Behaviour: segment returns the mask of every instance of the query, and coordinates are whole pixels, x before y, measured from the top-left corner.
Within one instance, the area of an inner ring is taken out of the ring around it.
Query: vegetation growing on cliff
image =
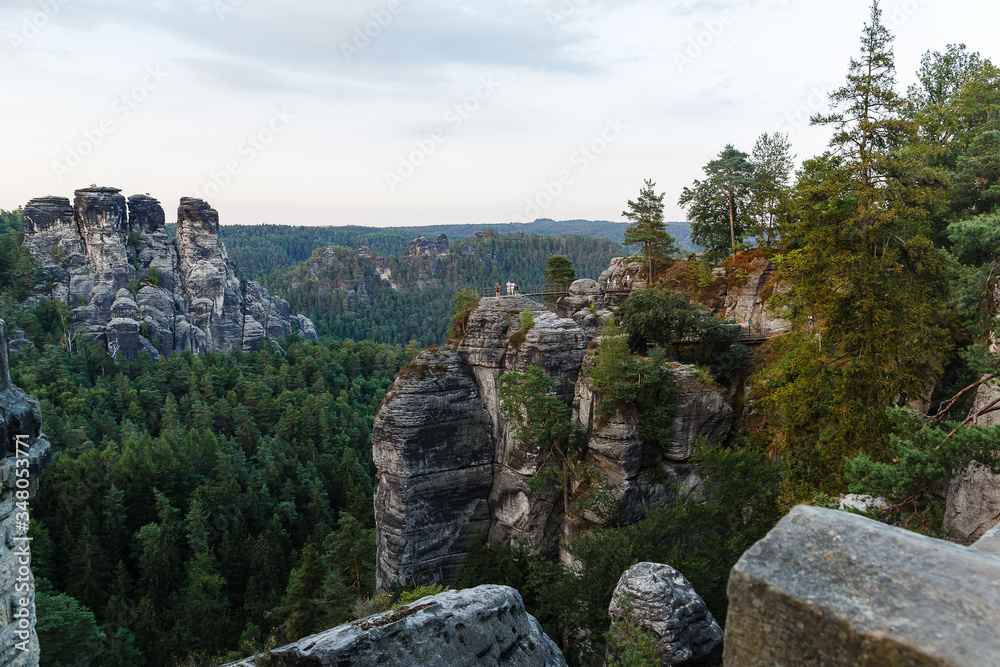
[[[472,551],[459,585],[464,587],[493,582],[518,588],[530,613],[540,620],[547,634],[559,641],[572,665],[601,664],[609,622],[607,611],[613,591],[622,573],[635,563],[645,561],[667,563],[682,572],[703,598],[716,620],[724,626],[726,614],[726,587],[729,571],[743,552],[767,533],[781,515],[776,498],[781,465],[753,448],[731,450],[719,447],[699,449],[694,460],[702,469],[707,486],[703,497],[683,496],[671,507],[654,510],[641,522],[626,526],[593,529],[570,545],[570,550],[581,566],[572,568],[528,555],[527,551],[518,547],[486,548],[481,545]]]

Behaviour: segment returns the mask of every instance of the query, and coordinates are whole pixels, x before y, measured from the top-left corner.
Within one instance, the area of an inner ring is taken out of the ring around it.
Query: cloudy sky
[[[525,221],[538,217],[616,220],[647,177],[666,193],[667,219],[684,219],[675,199],[728,141],[748,152],[761,132],[787,131],[800,159],[823,151],[829,130],[808,127],[808,115],[826,109],[826,93],[842,82],[868,12],[868,0],[616,0],[145,0],[0,0],[0,67],[5,95],[0,110],[0,208],[15,208],[36,195],[72,195],[72,190],[95,183],[158,196],[171,217],[180,196],[203,196],[219,209],[223,223],[404,225]],[[1000,9],[993,0],[883,0],[884,21],[894,34],[900,88],[912,83],[922,53],[960,42],[1000,62],[995,31]]]

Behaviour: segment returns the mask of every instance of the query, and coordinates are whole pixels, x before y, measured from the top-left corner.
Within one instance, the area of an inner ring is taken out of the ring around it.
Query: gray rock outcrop
[[[491,526],[488,499],[493,479],[493,444],[490,419],[477,386],[453,350],[435,348],[424,351],[400,372],[376,417],[373,432],[373,455],[377,471],[375,502],[378,552],[376,581],[379,589],[425,581],[452,582],[457,578],[472,540],[479,534],[485,535]]]
[[[987,531],[1000,523],[1000,475],[995,475],[979,464],[973,464],[950,482],[943,524],[944,532],[952,539],[963,544],[974,542]],[[977,388],[970,414],[974,415],[1000,397],[1000,389],[992,383],[984,383]],[[974,424],[984,427],[1000,427],[1000,412],[990,412],[975,419]]]
[[[609,268],[599,276],[598,282],[607,292],[605,296],[605,303],[608,308],[616,308],[621,305],[634,290],[643,289],[647,286],[647,279],[639,275],[643,268],[642,263],[629,258],[612,258]]]
[[[693,366],[671,363],[676,382],[675,438],[664,451],[645,449],[639,439],[636,414],[597,416],[599,398],[585,375],[577,383],[573,406],[574,421],[587,436],[587,462],[603,476],[603,482],[620,499],[622,515],[616,519],[626,523],[632,523],[641,519],[652,509],[669,505],[681,493],[698,493],[701,481],[694,466],[686,462],[693,456],[695,440],[702,435],[712,444],[723,441],[728,435],[733,419],[733,412],[719,387],[711,380],[702,378]],[[604,524],[605,518],[588,511],[581,516],[569,517],[563,528],[565,541],[570,541],[594,524]],[[591,367],[594,356],[589,354],[582,364],[586,371]],[[567,565],[573,560],[564,550],[560,556]]]
[[[599,423],[594,414],[596,398],[582,376],[590,337],[576,321],[553,314],[523,295],[481,299],[464,324],[465,335],[447,348],[427,349],[400,373],[376,417],[372,444],[377,475],[375,503],[378,553],[378,589],[387,591],[403,583],[454,583],[464,561],[467,548],[478,533],[492,544],[524,544],[533,554],[568,559],[562,545],[604,519],[588,509],[580,517],[566,511],[561,487],[528,484],[543,467],[555,465],[548,452],[524,446],[513,438],[500,406],[500,377],[509,370],[524,371],[530,365],[539,367],[553,381],[555,397],[574,406],[574,417],[587,437],[586,461],[595,467],[624,502],[627,522],[641,519],[649,509],[670,504],[680,491],[695,491],[700,483],[690,459],[697,434],[718,442],[726,436],[733,413],[716,387],[705,385],[692,367],[677,364],[678,440],[665,452],[645,454],[633,421],[626,418]],[[534,323],[526,332],[521,329],[521,313],[531,307]],[[589,489],[574,481],[570,488],[571,500]]]
[[[366,667],[380,665],[446,665],[453,667],[500,665],[507,667],[563,667],[567,663],[555,643],[543,632],[537,620],[527,613],[518,591],[505,586],[486,585],[459,591],[448,591],[305,638],[272,651],[259,659],[274,667]],[[251,667],[260,663],[253,657],[230,666]]]
[[[621,577],[614,591],[608,611],[613,622],[625,621],[628,616],[639,625],[652,631],[661,665],[695,667],[720,665],[722,659],[723,645],[723,632],[701,598],[683,575],[668,565],[642,562],[630,567]],[[609,657],[615,654],[609,649]]]
[[[556,304],[556,312],[562,317],[567,317],[576,321],[592,338],[600,335],[605,323],[613,318],[613,314],[605,306],[605,291],[598,282],[590,279],[581,279],[573,282],[569,287],[567,295],[559,298]]]
[[[450,244],[447,235],[442,233],[436,237],[435,241],[430,242],[423,236],[414,239],[409,242],[408,248],[410,257],[415,257],[423,255],[439,256],[446,255],[450,252]]]
[[[504,419],[500,404],[499,378],[508,370],[525,371],[529,365],[539,366],[554,383],[555,396],[569,404],[588,343],[588,336],[575,322],[545,310],[524,295],[483,299],[469,317],[465,337],[457,344],[457,351],[476,381],[492,421],[495,469],[490,504],[493,521],[489,534],[490,543],[514,544],[522,540],[537,554],[554,556],[558,551],[563,513],[561,492],[555,488],[529,488],[528,481],[544,466],[547,452],[524,448],[514,439]],[[533,312],[534,325],[526,332],[521,332],[520,313],[529,307]]]
[[[740,558],[729,578],[724,664],[754,667],[768,665],[995,665],[1000,654],[1000,636],[995,632],[1000,619],[1000,558],[992,554],[935,539],[844,512],[808,506],[798,506]]]
[[[791,331],[792,323],[768,307],[767,302],[773,291],[785,289],[774,284],[776,265],[761,256],[751,260],[745,281],[737,287],[727,290],[723,297],[723,303],[720,316],[751,328],[754,333],[773,335]]]
[[[34,496],[38,486],[38,477],[51,461],[51,445],[41,430],[42,418],[39,401],[14,385],[10,377],[6,325],[0,320],[0,434],[4,448],[0,455],[0,533],[5,537],[0,544],[0,660],[0,667],[37,667],[40,658],[38,638],[35,630],[36,618],[34,595],[34,579],[30,569],[30,543],[27,538],[27,517],[31,508],[24,505]],[[18,493],[28,496],[19,498]]]
[[[253,351],[264,336],[278,338],[292,332],[289,304],[252,281],[242,285],[219,237],[219,214],[201,199],[183,198],[178,208],[177,238],[170,240],[166,232],[164,212],[158,201],[147,195],[133,195],[126,200],[116,188],[92,187],[76,191],[73,204],[61,196],[33,199],[25,206],[25,245],[39,264],[42,282],[34,288],[39,298],[59,298],[71,306],[87,337],[105,341],[111,351],[132,358],[142,349],[154,356],[187,349],[199,353],[214,349],[226,351],[235,347]],[[299,329],[305,337],[315,337],[315,328],[300,315]]]
[[[707,374],[699,373],[696,367],[691,365],[672,364],[676,386],[675,438],[665,452],[666,458],[672,461],[679,462],[687,461],[693,455],[696,442],[699,437],[705,437],[709,443],[715,444],[724,440],[730,431],[734,415],[733,410],[718,386]]]
[[[984,533],[981,537],[969,547],[999,556],[1000,556],[1000,525],[997,525]]]

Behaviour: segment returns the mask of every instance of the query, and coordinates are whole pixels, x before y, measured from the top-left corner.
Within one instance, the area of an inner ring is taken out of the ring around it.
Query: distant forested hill
[[[351,226],[327,227],[272,225],[249,226],[241,225],[223,225],[219,233],[226,245],[230,257],[248,278],[259,279],[271,271],[306,260],[315,248],[341,246],[355,249],[363,245],[384,256],[392,256],[407,252],[409,241],[422,235],[432,242],[436,236],[444,232],[451,241],[472,237],[475,232],[490,229],[500,233],[536,234],[546,236],[578,235],[622,243],[626,224],[606,221],[589,221],[585,220],[557,221],[542,219],[529,223],[444,225],[416,227],[367,227]],[[668,222],[668,230],[677,240],[681,248],[692,251],[697,249],[690,240],[690,226],[684,222]]]
[[[467,288],[478,295],[495,284],[513,280],[524,286],[544,283],[545,262],[553,255],[564,255],[573,262],[577,277],[596,279],[614,257],[627,253],[620,245],[609,240],[576,235],[544,236],[537,234],[503,234],[487,231],[481,237],[452,241],[450,252],[442,255],[435,253],[413,257],[393,255],[359,256],[355,249],[339,246],[315,251],[308,261],[262,276],[261,280],[270,290],[287,298],[294,312],[301,312],[312,318],[320,335],[329,335],[339,339],[367,340],[396,344],[417,340],[425,344],[438,344],[444,341],[456,291]]]

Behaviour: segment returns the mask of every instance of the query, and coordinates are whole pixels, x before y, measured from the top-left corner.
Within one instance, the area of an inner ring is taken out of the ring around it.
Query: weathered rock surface
[[[973,665],[996,664],[1000,651],[1000,637],[995,630],[1000,620],[1000,557],[896,528],[849,513],[800,505],[741,557],[731,573],[728,588],[729,603],[724,658],[726,665]]]
[[[424,598],[405,606],[334,628],[272,651],[266,659],[274,667],[365,667],[379,665],[445,665],[453,667],[497,665],[512,667],[560,667],[566,665],[565,659],[555,644],[542,630],[537,620],[527,613],[518,591],[504,586],[486,585],[460,591],[448,591]],[[232,666],[251,667],[258,663],[250,658]]]
[[[677,666],[712,666],[721,664],[723,648],[723,632],[701,598],[683,575],[668,565],[643,562],[630,567],[621,577],[614,591],[608,612],[613,622],[624,621],[629,613],[634,621],[653,632],[660,658],[657,664]]]
[[[640,520],[648,510],[672,503],[680,492],[696,492],[701,482],[689,460],[697,435],[718,443],[727,436],[733,413],[715,384],[703,381],[692,367],[677,364],[678,438],[665,452],[644,453],[633,422],[628,416],[599,421],[594,414],[597,400],[585,379],[580,380],[590,337],[575,320],[560,317],[523,295],[481,299],[466,320],[464,337],[450,347],[427,350],[399,375],[376,417],[372,443],[377,470],[376,505],[378,557],[378,585],[383,591],[407,583],[453,583],[464,561],[466,549],[477,533],[485,535],[491,544],[525,544],[534,554],[570,559],[560,545],[606,519],[588,508],[581,516],[566,515],[561,488],[528,484],[545,465],[553,465],[549,452],[523,446],[512,437],[500,405],[499,378],[506,372],[538,365],[553,382],[555,397],[573,405],[573,415],[589,439],[586,457],[623,502],[626,522]],[[530,307],[534,324],[526,331],[521,331],[521,314]],[[571,485],[571,498],[589,491],[588,482]]]
[[[737,288],[728,290],[725,295],[720,316],[751,328],[754,333],[773,335],[791,331],[792,323],[777,313],[772,312],[766,305],[774,289],[783,289],[772,284],[777,267],[766,258],[758,257],[751,261],[746,281]]]
[[[11,383],[8,353],[6,325],[0,320],[0,437],[4,446],[0,456],[0,533],[5,537],[0,542],[0,666],[33,667],[40,663],[39,645],[35,627],[34,580],[29,568],[22,569],[24,556],[30,553],[29,545],[15,495],[20,490],[26,490],[32,499],[38,487],[37,478],[51,461],[51,445],[41,430],[42,418],[39,401]],[[27,486],[17,486],[26,480]]]
[[[435,242],[430,242],[423,236],[414,239],[409,242],[409,255],[412,257],[423,255],[447,255],[450,251],[450,244],[447,235],[442,233],[436,237]]]
[[[454,351],[440,348],[425,350],[399,374],[376,417],[373,432],[373,455],[377,471],[375,502],[378,554],[376,579],[380,591],[415,582],[452,583],[457,577],[473,538],[488,533],[490,522],[488,499],[493,480],[493,444],[490,419],[477,386]]]
[[[678,436],[664,452],[643,448],[634,414],[597,416],[598,397],[584,375],[577,383],[573,406],[573,419],[587,436],[587,460],[603,477],[603,483],[621,499],[623,516],[616,518],[628,524],[642,519],[650,510],[668,505],[676,499],[679,493],[696,492],[701,482],[694,465],[686,463],[693,453],[694,439],[703,434],[712,443],[722,442],[728,434],[732,419],[732,411],[719,389],[712,381],[704,382],[698,377],[692,365],[671,364],[678,381],[676,424]],[[588,510],[582,517],[571,517],[562,529],[568,542],[592,524],[603,524],[605,519]],[[594,356],[590,355],[582,363],[585,370],[589,370]],[[564,551],[561,555],[564,562],[571,563],[570,555]],[[695,422],[699,427],[689,427],[687,421]]]
[[[943,524],[944,531],[952,539],[963,544],[969,544],[980,538],[985,532],[1000,523],[1000,475],[994,475],[985,468],[974,463],[960,475],[956,476],[950,484]],[[1000,388],[988,383],[977,388],[970,414],[974,415],[1000,397]],[[990,412],[976,419],[975,424],[984,427],[1000,426],[1000,412]]]
[[[164,213],[158,201],[147,195],[133,195],[126,200],[116,188],[96,187],[77,190],[73,204],[61,197],[35,198],[26,205],[24,243],[41,267],[42,283],[35,288],[40,298],[59,298],[71,306],[89,338],[103,339],[111,351],[132,358],[142,349],[155,356],[185,349],[198,353],[213,349],[255,349],[263,336],[278,338],[291,332],[290,310],[286,300],[272,296],[256,282],[249,282],[243,289],[218,235],[218,213],[202,200],[183,197],[178,210],[177,238],[170,240],[166,234]],[[307,338],[316,336],[311,322],[299,322],[299,329]]]
[[[647,285],[646,277],[640,277],[640,272],[644,270],[642,264],[636,261],[629,261],[629,258],[613,258],[609,267],[598,277],[598,284],[607,291],[605,298],[605,303],[608,308],[616,308],[624,302],[633,290],[644,289]],[[629,280],[626,286],[626,276]]]
[[[600,335],[605,323],[613,318],[613,314],[604,306],[605,294],[604,290],[598,282],[590,279],[575,280],[569,287],[567,295],[559,298],[556,304],[556,311],[560,316],[574,319],[592,338]]]
[[[970,546],[970,548],[1000,556],[1000,525],[997,525],[984,533],[981,537]]]
[[[557,396],[569,403],[589,338],[574,321],[559,317],[522,296],[482,299],[466,324],[467,336],[452,349],[434,348],[425,351],[400,373],[377,414],[373,434],[374,460],[378,471],[375,497],[378,555],[377,578],[380,589],[390,589],[402,583],[453,583],[465,561],[465,553],[477,534],[496,543],[512,543],[522,540],[537,554],[557,554],[563,516],[562,492],[554,488],[529,488],[528,481],[545,462],[545,452],[519,446],[510,435],[500,407],[499,377],[508,370],[525,370],[528,365],[540,366],[555,383]],[[522,333],[519,316],[525,308],[533,308],[534,326]]]
[[[693,455],[695,444],[698,438],[703,436],[711,443],[715,444],[725,439],[731,428],[733,417],[733,410],[719,388],[711,378],[702,376],[693,365],[671,364],[676,382],[676,409],[675,420],[676,438],[666,450],[665,456],[672,461],[687,461]]]
[[[490,499],[493,522],[489,535],[490,543],[512,544],[522,540],[537,554],[553,555],[557,554],[563,515],[561,492],[554,488],[528,488],[528,482],[543,466],[547,452],[524,448],[514,440],[505,422],[500,405],[499,378],[509,370],[523,371],[530,365],[539,366],[554,383],[556,397],[568,403],[572,400],[574,388],[588,343],[587,333],[572,320],[561,318],[523,296],[483,298],[469,316],[464,339],[456,346],[459,355],[470,369],[483,397],[493,425],[495,474]],[[534,324],[527,332],[522,332],[519,320],[521,311],[532,308]]]

